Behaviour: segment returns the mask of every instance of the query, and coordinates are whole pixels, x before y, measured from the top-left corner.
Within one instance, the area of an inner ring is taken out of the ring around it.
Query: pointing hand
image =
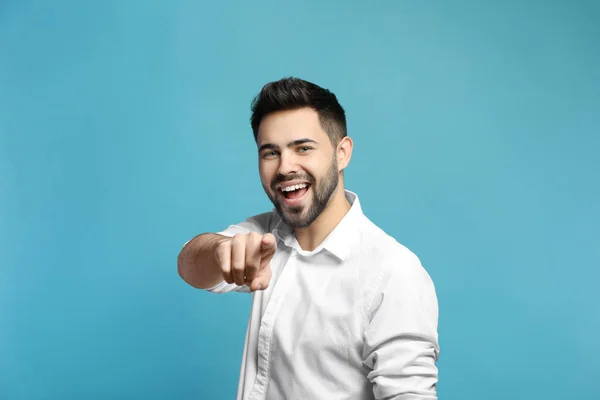
[[[220,243],[215,251],[216,259],[222,271],[224,280],[228,283],[234,283],[239,286],[246,284],[253,291],[266,289],[268,287],[271,277],[270,261],[275,253],[276,249],[276,238],[270,233],[263,235],[255,232],[251,232],[247,234],[239,234]]]

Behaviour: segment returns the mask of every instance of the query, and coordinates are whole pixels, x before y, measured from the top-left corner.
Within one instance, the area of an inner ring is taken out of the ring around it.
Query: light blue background
[[[0,10],[0,399],[234,399],[250,301],[247,295],[212,296],[186,285],[176,274],[176,257],[182,244],[197,233],[218,230],[271,207],[259,183],[253,139],[248,120],[250,100],[266,82],[293,74],[332,89],[347,110],[350,136],[355,140],[355,154],[346,175],[348,188],[359,194],[365,212],[372,220],[418,254],[436,283],[440,305],[440,399],[600,399],[599,343],[600,213],[600,6],[595,1],[334,1],[272,2],[112,1],[4,1]]]

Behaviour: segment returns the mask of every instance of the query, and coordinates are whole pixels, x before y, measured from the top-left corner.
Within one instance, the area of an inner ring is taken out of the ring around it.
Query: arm
[[[415,255],[400,255],[401,265],[397,262],[382,276],[381,285],[374,298],[370,310],[368,326],[366,331],[363,358],[365,364],[370,370],[367,377],[372,383],[376,399],[412,400],[436,400],[438,373],[436,364],[439,354],[437,329],[438,319],[438,303],[433,283]]]
[[[223,235],[207,233],[196,236],[185,245],[179,254],[177,262],[178,266],[178,272],[182,279],[195,288],[206,289],[213,287],[223,281],[223,275],[215,257],[216,248],[222,241],[230,239]]]
[[[222,242],[225,247],[225,242],[237,235],[247,235],[252,232],[263,235],[267,232],[273,213],[265,213],[251,217],[244,221],[230,226],[223,231],[216,233],[207,233],[196,236],[185,244],[178,257],[178,273],[184,281],[194,287],[207,290],[212,293],[243,292],[251,291],[249,286],[245,284],[237,285],[231,280],[232,276],[222,269],[217,259],[216,249]],[[239,267],[243,264],[238,257],[233,259],[223,260],[229,269]],[[263,288],[268,287],[268,279],[264,283],[261,278],[258,282],[263,284]],[[262,278],[267,279],[263,274]],[[227,274],[228,279],[224,279]]]

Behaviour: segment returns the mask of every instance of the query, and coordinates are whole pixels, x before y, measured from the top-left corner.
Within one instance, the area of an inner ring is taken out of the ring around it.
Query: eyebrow
[[[311,143],[318,144],[318,142],[314,140],[308,138],[305,138],[301,139],[295,140],[287,144],[287,147],[290,148],[307,143]],[[281,148],[277,145],[272,143],[267,143],[260,146],[258,152],[259,150],[259,153],[266,149],[270,149],[277,150]]]

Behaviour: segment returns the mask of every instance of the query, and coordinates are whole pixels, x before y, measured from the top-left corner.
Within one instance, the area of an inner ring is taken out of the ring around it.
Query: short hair
[[[253,100],[251,106],[251,124],[256,142],[260,124],[263,118],[274,112],[293,110],[307,107],[313,109],[318,113],[321,126],[325,130],[334,146],[338,144],[341,139],[347,135],[347,129],[345,112],[332,92],[308,81],[292,77],[288,77],[273,82],[267,83]]]

